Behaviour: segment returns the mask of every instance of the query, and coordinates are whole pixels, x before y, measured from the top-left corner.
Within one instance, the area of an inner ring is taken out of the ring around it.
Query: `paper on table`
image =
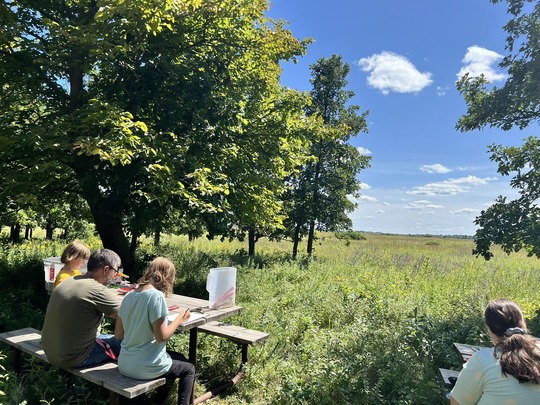
[[[208,314],[197,312],[191,312],[190,318],[187,320],[181,323],[180,325],[184,325],[191,322],[208,316]],[[173,313],[168,315],[168,321],[171,322],[178,316],[181,314],[179,313]]]

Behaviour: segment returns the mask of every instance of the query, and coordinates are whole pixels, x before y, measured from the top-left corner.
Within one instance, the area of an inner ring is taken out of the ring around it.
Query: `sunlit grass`
[[[299,247],[300,257],[295,261],[290,260],[292,245],[289,241],[273,242],[263,239],[257,243],[255,260],[247,259],[247,242],[197,239],[191,243],[186,237],[164,236],[161,247],[153,247],[151,239],[143,240],[139,248],[140,259],[159,253],[170,256],[179,270],[177,289],[183,293],[205,297],[204,281],[209,267],[237,266],[237,302],[246,309],[230,322],[270,333],[270,339],[262,345],[250,348],[250,360],[246,379],[226,395],[212,400],[216,404],[320,404],[343,403],[362,404],[389,403],[412,404],[445,404],[444,389],[437,373],[439,367],[460,369],[461,361],[452,348],[452,342],[488,344],[482,320],[483,310],[488,301],[496,297],[507,297],[520,303],[534,334],[540,334],[540,322],[537,318],[540,305],[540,286],[539,261],[522,253],[507,255],[497,249],[491,261],[472,256],[474,241],[465,239],[367,234],[363,241],[338,240],[330,234],[323,234],[317,239],[313,258],[305,256],[305,240]],[[234,373],[239,364],[239,355],[234,344],[218,338],[200,335],[198,391],[215,386],[219,381],[215,375],[225,371]],[[36,241],[17,246],[4,246],[0,254],[1,271],[10,272],[33,264],[35,271],[42,271],[38,263],[42,256],[58,255],[65,243]],[[182,337],[174,343],[184,351],[188,340]]]

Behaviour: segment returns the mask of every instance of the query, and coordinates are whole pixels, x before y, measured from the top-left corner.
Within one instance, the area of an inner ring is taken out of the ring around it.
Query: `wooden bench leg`
[[[60,369],[60,373],[62,377],[62,380],[67,388],[69,389],[70,388],[74,385],[73,382],[73,374],[63,369]]]
[[[189,351],[188,358],[195,368],[196,370],[197,356],[197,349],[198,329],[196,328],[190,329],[189,344]],[[192,388],[191,399],[190,403],[195,405],[195,379]]]
[[[242,366],[246,364],[248,361],[248,344],[243,344],[241,349],[242,353],[242,361],[241,359]]]
[[[244,371],[244,367],[248,360],[248,344],[242,344],[241,346],[242,358],[241,362],[242,362],[240,370],[233,378],[217,387],[194,399],[192,404],[197,405],[201,403],[218,395],[226,389],[232,386],[237,384],[245,375]]]
[[[14,348],[13,351],[13,368],[16,374],[19,375],[22,373],[22,359],[21,350]]]
[[[221,392],[230,387],[237,384],[244,376],[244,372],[241,370],[237,375],[230,380],[198,397],[194,399],[193,404],[197,405],[220,394]]]
[[[115,392],[111,391],[110,390],[109,401],[109,405],[119,405],[120,403],[120,401],[119,394]]]

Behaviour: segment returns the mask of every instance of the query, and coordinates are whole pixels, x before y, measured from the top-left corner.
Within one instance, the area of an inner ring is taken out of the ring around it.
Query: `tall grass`
[[[141,267],[155,255],[168,255],[178,267],[177,292],[206,298],[205,281],[209,267],[237,266],[237,303],[245,308],[243,313],[229,321],[251,328],[270,332],[270,338],[265,344],[250,348],[250,359],[245,380],[222,396],[212,400],[216,404],[443,404],[445,392],[437,372],[439,367],[459,369],[462,363],[452,348],[452,342],[488,344],[482,320],[483,308],[493,297],[506,297],[517,301],[524,311],[533,333],[540,334],[540,322],[537,316],[540,304],[540,275],[537,271],[538,260],[519,253],[508,256],[498,251],[490,262],[472,256],[473,242],[469,240],[428,237],[369,235],[362,241],[339,240],[330,235],[320,235],[313,258],[302,257],[295,261],[289,260],[291,245],[286,242],[259,241],[255,260],[248,260],[245,243],[200,239],[190,243],[184,237],[166,237],[159,249],[144,240],[138,251]],[[198,393],[219,383],[222,373],[234,374],[239,364],[239,354],[235,345],[223,339],[200,334],[197,385]],[[14,268],[40,272],[40,289],[43,282],[39,259],[52,253],[52,247],[30,244],[2,249],[0,259],[0,281],[6,271],[12,274]],[[187,351],[187,337],[182,335],[171,341],[171,347]],[[24,326],[39,327],[38,320],[24,320]],[[0,316],[0,329],[8,327]]]

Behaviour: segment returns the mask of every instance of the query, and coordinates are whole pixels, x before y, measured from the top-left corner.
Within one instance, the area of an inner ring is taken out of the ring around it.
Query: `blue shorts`
[[[106,354],[105,348],[95,341],[94,346],[91,352],[87,358],[79,365],[75,368],[87,367],[97,365],[106,362],[111,361],[111,359],[107,353]],[[101,334],[96,337],[102,340],[108,344],[116,355],[118,357],[120,350],[121,341],[118,341],[113,335],[109,334]]]

